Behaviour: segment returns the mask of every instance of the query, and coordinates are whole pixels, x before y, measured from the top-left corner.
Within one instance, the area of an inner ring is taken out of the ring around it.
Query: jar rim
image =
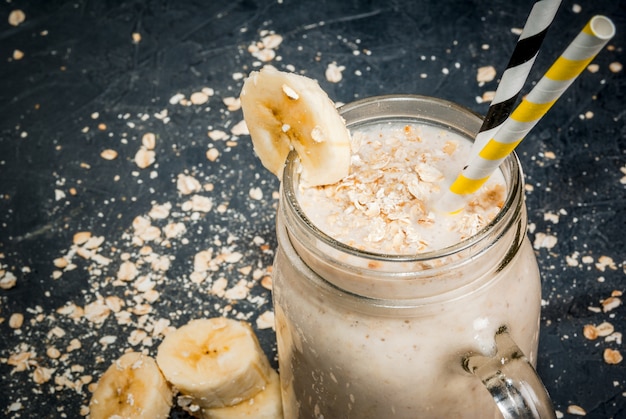
[[[292,150],[289,154],[283,172],[281,186],[284,190],[287,205],[295,212],[311,233],[324,244],[355,257],[388,262],[404,262],[417,263],[445,257],[461,252],[480,242],[502,224],[508,219],[516,219],[516,213],[521,210],[522,180],[523,176],[519,159],[514,151],[501,163],[500,168],[507,181],[507,194],[503,206],[493,219],[475,234],[449,246],[414,254],[387,254],[358,249],[337,240],[320,229],[309,219],[299,203],[295,186],[299,172],[299,159],[296,151]],[[465,122],[473,123],[473,127],[464,131],[465,136],[472,141],[482,124],[482,116],[470,109],[448,100],[419,95],[382,95],[361,99],[344,105],[337,109],[345,119],[348,128],[364,122],[381,121],[401,117],[408,118],[418,121],[444,125],[459,132],[459,126],[451,126],[449,119],[438,117],[437,110],[463,117]],[[360,120],[350,120],[347,115],[361,112],[375,106],[376,115],[361,115]],[[437,109],[431,113],[432,119],[416,113],[414,109],[421,109],[427,104],[430,110],[433,106]]]

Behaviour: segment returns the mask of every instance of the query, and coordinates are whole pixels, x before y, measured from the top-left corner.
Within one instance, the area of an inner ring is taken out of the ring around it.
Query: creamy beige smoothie
[[[300,187],[298,200],[307,217],[321,230],[333,238],[358,249],[383,254],[415,254],[447,247],[475,234],[493,219],[504,203],[506,188],[502,175],[498,172],[473,196],[461,212],[451,215],[436,210],[437,201],[467,161],[472,143],[458,134],[437,126],[397,122],[386,122],[365,127],[352,133],[352,158],[350,175],[336,184],[319,187]]]
[[[494,334],[503,325],[532,363],[536,356],[540,302],[540,281],[535,257],[525,233],[526,224],[521,175],[517,162],[509,162],[478,192],[461,212],[453,215],[436,212],[434,204],[466,160],[472,143],[467,134],[446,124],[407,118],[351,124],[350,114],[346,118],[353,138],[353,156],[350,176],[336,184],[313,188],[299,187],[297,180],[298,167],[296,159],[287,165],[277,222],[279,246],[274,267],[274,296],[283,402],[286,418],[499,418],[494,401],[479,379],[463,369],[463,356],[468,353],[488,355],[495,354]],[[451,123],[462,126],[481,123],[465,111],[459,110],[467,121]]]

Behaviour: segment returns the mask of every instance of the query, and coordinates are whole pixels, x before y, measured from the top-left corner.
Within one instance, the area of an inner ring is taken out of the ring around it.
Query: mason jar
[[[273,293],[283,405],[286,419],[397,418],[512,418],[555,417],[547,392],[533,369],[537,356],[541,297],[540,276],[535,256],[526,234],[527,223],[522,172],[518,158],[513,153],[499,166],[507,188],[504,204],[494,219],[474,235],[448,247],[424,253],[389,255],[362,251],[338,242],[312,224],[298,202],[299,173],[297,155],[292,151],[284,169],[276,224],[278,244],[273,273]],[[339,110],[351,133],[382,122],[434,125],[472,140],[481,126],[481,117],[462,107],[440,99],[418,96],[382,96],[365,99],[344,106]]]

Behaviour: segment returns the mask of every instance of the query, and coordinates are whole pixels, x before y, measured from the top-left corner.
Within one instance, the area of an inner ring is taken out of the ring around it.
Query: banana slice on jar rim
[[[351,157],[350,134],[333,102],[315,80],[299,75],[280,71],[269,65],[259,71],[252,72],[244,83],[240,96],[243,115],[250,134],[255,152],[265,167],[272,173],[281,178],[288,153],[293,149],[297,152],[303,170],[302,175],[303,184],[314,186],[334,184],[349,174]]]

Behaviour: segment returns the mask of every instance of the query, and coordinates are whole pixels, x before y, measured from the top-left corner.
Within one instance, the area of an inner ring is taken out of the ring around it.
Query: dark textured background
[[[247,48],[261,39],[263,30],[284,36],[272,64],[280,68],[290,65],[297,71],[316,79],[335,101],[345,102],[377,94],[408,93],[442,97],[484,114],[488,105],[475,99],[497,86],[497,79],[482,86],[476,81],[477,68],[493,64],[500,76],[518,37],[510,29],[522,27],[533,2],[440,0],[436,1],[221,0],[201,1],[37,1],[15,0],[0,3],[0,276],[9,271],[18,278],[15,288],[0,291],[0,417],[79,417],[90,396],[87,386],[68,388],[57,377],[74,381],[87,374],[95,381],[113,359],[130,346],[127,339],[132,330],[146,328],[145,319],[133,315],[131,325],[119,325],[112,314],[100,326],[83,319],[75,321],[55,311],[70,302],[83,307],[101,296],[120,295],[131,308],[133,291],[111,285],[125,252],[137,261],[137,248],[131,241],[133,218],[147,213],[153,204],[173,203],[172,217],[187,224],[185,239],[172,240],[170,247],[151,244],[157,253],[173,258],[169,271],[154,278],[161,296],[152,306],[151,317],[168,318],[175,327],[194,317],[223,314],[243,316],[254,324],[258,314],[271,309],[270,293],[238,268],[248,266],[267,271],[276,244],[273,228],[278,181],[261,167],[246,136],[230,137],[231,143],[211,140],[206,133],[216,128],[226,132],[242,118],[240,111],[228,112],[221,99],[239,94],[243,76],[260,65]],[[592,311],[615,290],[626,291],[626,132],[625,71],[611,72],[609,63],[623,63],[626,2],[613,0],[581,1],[578,13],[574,1],[562,3],[526,86],[538,78],[594,14],[610,15],[617,27],[617,35],[595,60],[598,72],[585,71],[518,148],[526,175],[531,241],[540,233],[556,236],[556,246],[536,250],[543,276],[543,312],[538,369],[562,417],[571,417],[567,406],[580,405],[590,418],[626,417],[626,362],[610,366],[602,360],[605,347],[626,353],[621,341],[589,340],[582,336],[583,325],[610,322],[620,334],[626,332],[623,305],[607,313]],[[76,268],[53,280],[54,259],[69,253],[74,232],[85,230],[106,238],[99,252],[113,260],[105,268],[75,256]],[[190,280],[196,252],[228,243],[245,256],[236,264],[224,266],[199,285]],[[176,190],[176,177],[184,172],[215,188],[201,193],[214,199],[214,210],[194,215],[180,208],[188,198]],[[34,365],[27,371],[16,372],[6,359],[20,350],[31,350],[38,365],[54,369],[50,382],[33,384]],[[227,277],[230,287],[243,278],[250,284],[249,298],[228,302],[208,291],[217,277]],[[132,160],[146,131],[157,135],[156,164],[140,170]],[[206,86],[216,92],[205,105],[184,106],[168,102],[178,92],[188,97]],[[62,350],[76,337],[83,346],[57,361],[46,356],[46,348],[52,345]],[[328,83],[323,72],[331,61],[346,67],[340,83]],[[276,352],[272,329],[258,330],[264,348],[272,360]],[[15,28],[7,23],[10,11],[23,9],[27,20]],[[15,331],[7,324],[12,312],[25,314],[24,326]],[[101,150],[116,149],[120,156],[111,162],[100,158]],[[210,145],[221,151],[219,159],[212,163],[204,155]],[[249,197],[251,185],[263,189],[261,201]],[[151,344],[134,347],[154,354],[160,337]],[[615,266],[595,266],[601,256],[611,257]],[[270,247],[263,252],[252,239],[261,236]],[[117,341],[103,346],[101,337],[117,335]],[[60,337],[49,332],[57,325],[67,333]],[[558,224],[544,218],[546,213],[558,214]],[[23,59],[12,59],[15,49],[25,52]],[[133,44],[131,34],[140,33],[141,41]],[[218,204],[228,205],[224,213],[215,210]],[[179,408],[171,416],[186,417]],[[170,120],[158,119],[165,109]],[[8,406],[22,404],[14,413]]]

